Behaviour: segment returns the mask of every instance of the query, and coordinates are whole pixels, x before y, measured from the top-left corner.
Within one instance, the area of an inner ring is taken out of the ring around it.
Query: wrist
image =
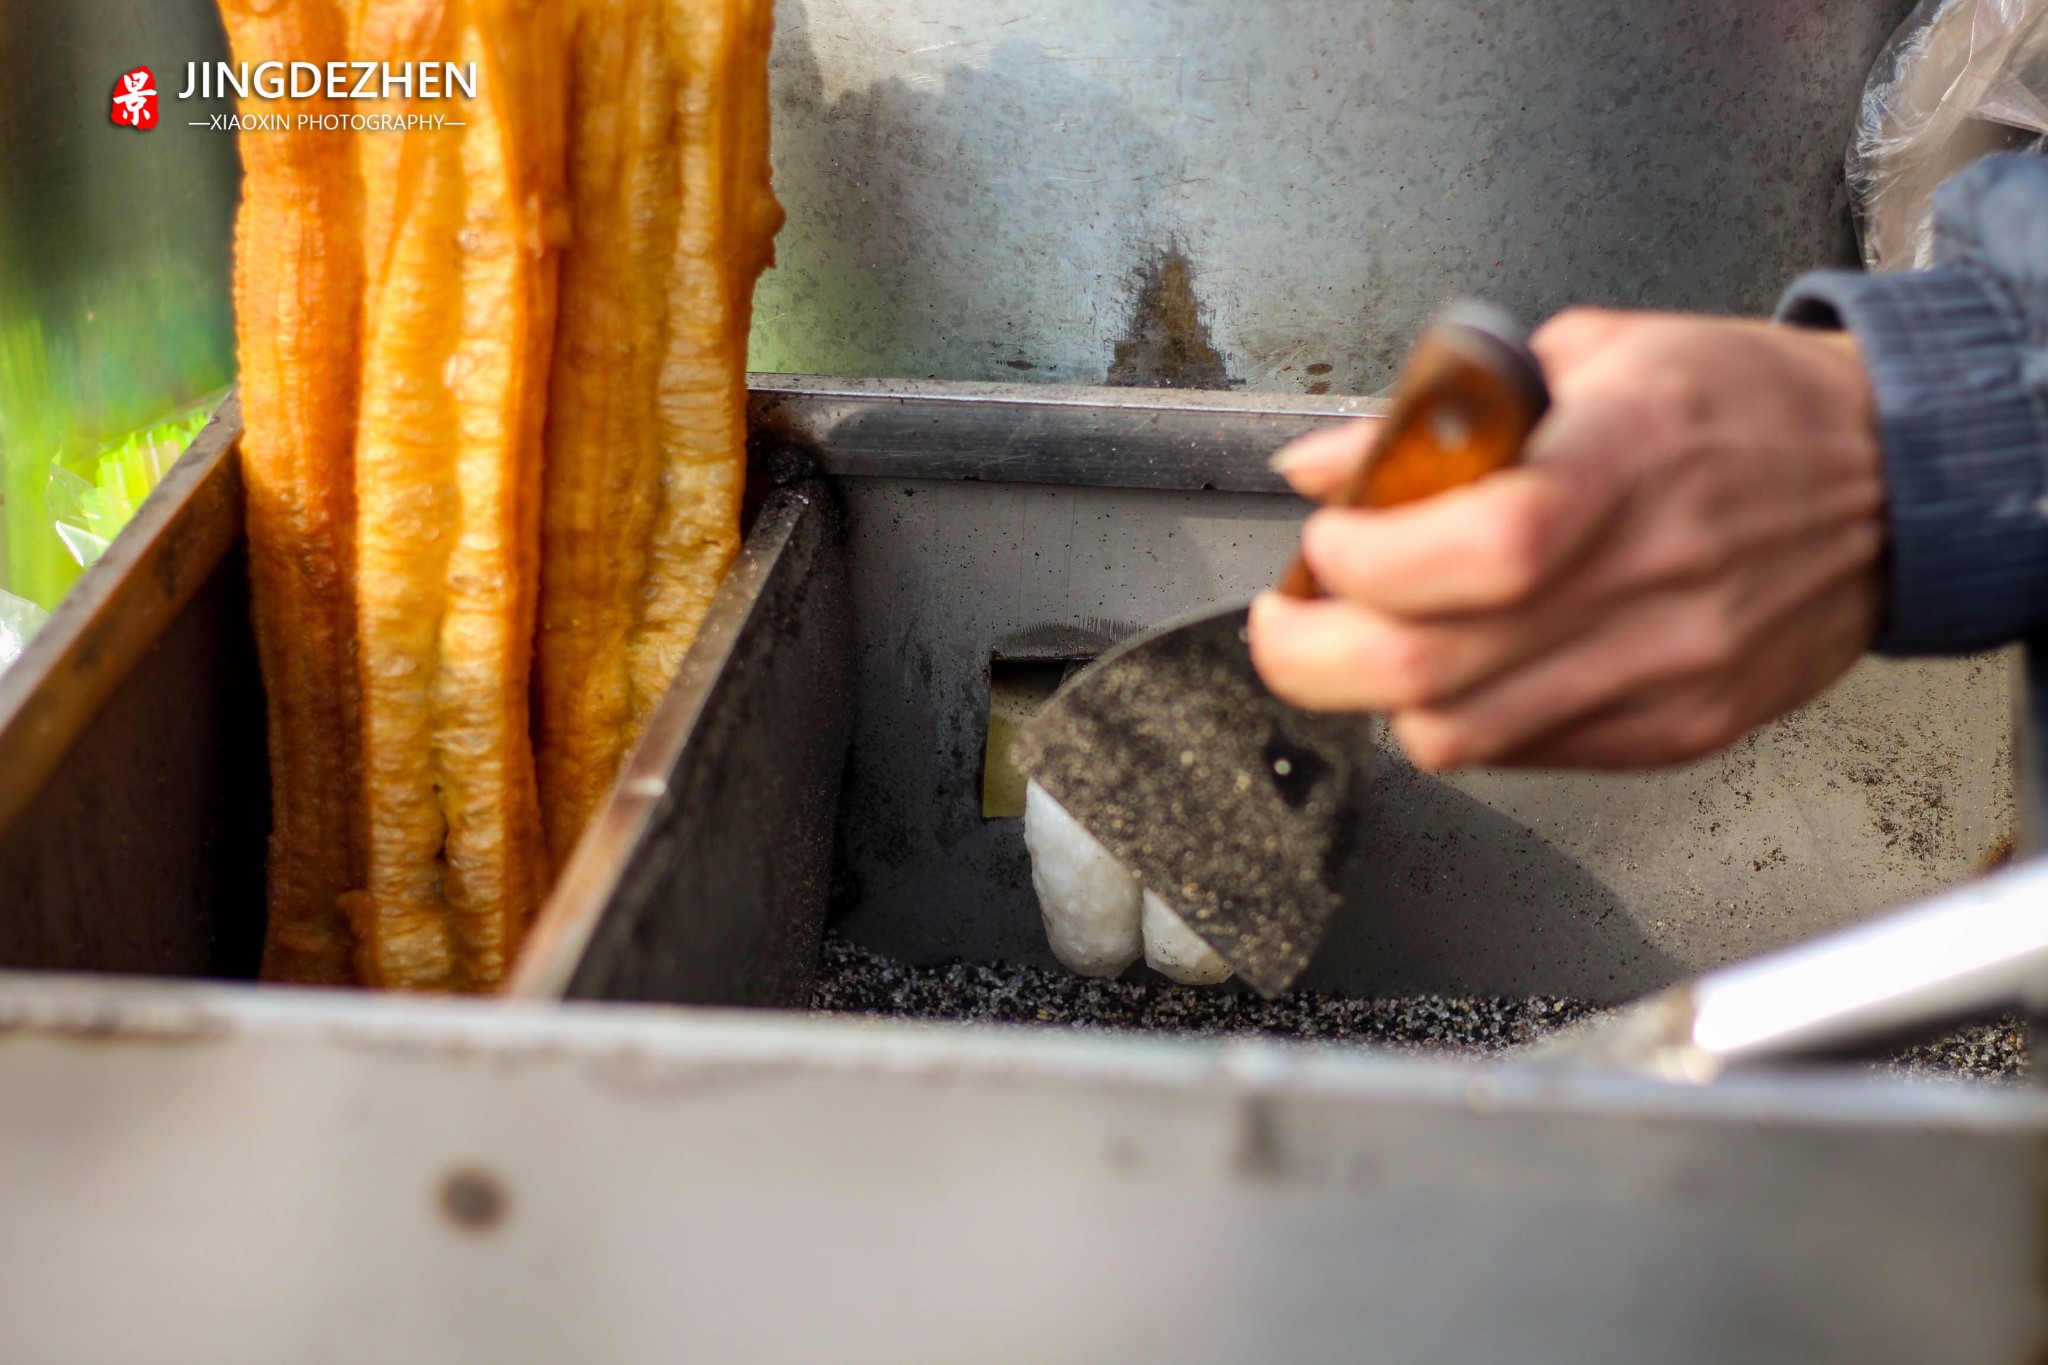
[[[2048,414],[2025,380],[2026,337],[2011,303],[1995,283],[1969,270],[1939,269],[1892,276],[1823,271],[1797,282],[1781,306],[1781,317],[1796,324],[1842,329],[1828,354],[1840,360],[1844,343],[1853,342],[1868,386],[1882,468],[1887,535],[1887,619],[1877,645],[1888,653],[1962,653],[1993,646],[2040,627],[2048,615],[2048,476]]]
[[[1845,458],[1854,475],[1869,479],[1881,498],[1884,485],[1883,444],[1876,392],[1864,358],[1862,345],[1855,333],[1845,328],[1829,330],[1803,329],[1799,334],[1813,354],[1821,380],[1829,430],[1840,437]]]

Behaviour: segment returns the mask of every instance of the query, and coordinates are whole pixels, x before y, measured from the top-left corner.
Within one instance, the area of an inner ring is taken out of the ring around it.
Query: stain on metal
[[[230,1020],[215,1006],[183,1003],[170,997],[151,998],[140,994],[126,999],[28,995],[0,1001],[0,1039],[54,1038],[76,1043],[184,1045],[225,1041],[232,1035]]]
[[[479,1235],[494,1232],[506,1222],[510,1209],[510,1191],[498,1176],[481,1168],[463,1167],[451,1171],[443,1179],[438,1190],[438,1205],[442,1213],[455,1228],[463,1233]]]
[[[1255,1094],[1244,1098],[1239,1107],[1240,1126],[1232,1165],[1240,1177],[1251,1180],[1267,1180],[1283,1175],[1286,1166],[1281,1140],[1279,1124],[1273,1101],[1267,1096]]]
[[[1209,318],[1195,291],[1193,269],[1184,252],[1171,245],[1140,266],[1132,315],[1124,336],[1116,345],[1106,381],[1109,386],[1198,389],[1228,389],[1236,386],[1213,339]]]
[[[1129,321],[1131,270],[1153,246],[1178,239],[1193,258],[1227,372],[1253,389],[1299,391],[1288,364],[1331,362],[1334,392],[1373,392],[1390,381],[1416,330],[1447,296],[1479,288],[1520,313],[1542,317],[1574,301],[1733,312],[1767,311],[1785,279],[1819,262],[1849,264],[1855,247],[1841,196],[1841,147],[1867,73],[1911,0],[1813,0],[1795,7],[1736,0],[1650,5],[1614,0],[1455,4],[1392,0],[1277,6],[1230,0],[1012,5],[976,0],[786,0],[778,6],[774,66],[776,185],[790,216],[758,301],[753,353],[761,370],[996,379],[1019,357],[1061,384],[1099,377]]]
[[[1078,624],[1048,622],[999,638],[993,649],[993,659],[1008,663],[1063,661],[1093,659],[1139,631],[1141,627],[1127,621],[1085,615]]]

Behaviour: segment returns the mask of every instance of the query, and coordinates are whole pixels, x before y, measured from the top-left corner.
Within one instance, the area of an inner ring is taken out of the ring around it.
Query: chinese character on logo
[[[158,118],[158,96],[153,84],[154,76],[147,66],[137,68],[119,78],[113,91],[111,121],[117,126],[129,126],[141,131],[147,131],[156,125]]]

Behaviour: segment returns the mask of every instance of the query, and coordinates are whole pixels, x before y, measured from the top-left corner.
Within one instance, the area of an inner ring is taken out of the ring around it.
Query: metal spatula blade
[[[1339,903],[1338,878],[1363,822],[1362,796],[1372,754],[1369,717],[1310,714],[1276,701],[1257,677],[1245,640],[1247,609],[1240,605],[1166,625],[1122,644],[1074,679],[1026,728],[1013,750],[1014,759],[1257,990],[1270,995],[1286,989],[1306,967]]]
[[[2048,1002],[2048,860],[2036,860],[1853,926],[1715,971],[1555,1034],[1524,1054],[1531,1062],[1638,1072],[1677,1082],[1706,1083],[1732,1068],[1922,1036],[1945,1025],[2017,1006],[2037,1017]]]
[[[1246,633],[1247,608],[1239,604],[1175,621],[1122,644],[1066,684],[1021,733],[1012,758],[1257,990],[1271,997],[1290,987],[1311,960],[1341,902],[1342,869],[1370,827],[1364,806],[1373,751],[1367,716],[1312,714],[1283,703],[1266,690],[1252,663]],[[1412,354],[1376,442],[1332,505],[1391,507],[1466,484],[1513,462],[1548,402],[1541,372],[1514,320],[1485,305],[1462,304],[1431,325]],[[1279,586],[1292,596],[1320,596],[1313,574],[1298,557]]]

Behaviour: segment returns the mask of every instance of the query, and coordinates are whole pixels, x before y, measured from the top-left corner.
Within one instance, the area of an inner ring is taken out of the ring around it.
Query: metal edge
[[[754,396],[818,399],[888,400],[951,403],[992,403],[1038,407],[1108,409],[1124,411],[1169,410],[1264,416],[1295,416],[1331,420],[1383,414],[1389,404],[1383,398],[1294,394],[1238,390],[1216,390],[886,378],[876,379],[750,371],[747,385]]]
[[[1480,1114],[1526,1112],[1825,1128],[1882,1126],[1905,1132],[2048,1133],[2048,1096],[2032,1088],[1948,1085],[1809,1069],[1743,1073],[1701,1088],[1624,1072],[1554,1070],[1515,1059],[1417,1055],[1386,1048],[1348,1049],[1284,1039],[1134,1036],[1026,1026],[806,1017],[799,1013],[593,1002],[380,995],[324,989],[0,971],[0,1048],[34,1041],[97,1048],[113,1043],[200,1047],[251,1041],[521,1065],[587,1062],[647,1081],[706,1067],[930,1078],[952,1082],[1068,1084],[1118,1090],[1202,1091],[1220,1087],[1246,1095],[1449,1106]]]
[[[1266,463],[1275,449],[1298,436],[1345,420],[1383,416],[1387,405],[1378,399],[904,380],[851,380],[763,374],[751,376],[750,423],[756,454],[779,480],[818,476],[914,478],[1285,494],[1288,488]]]
[[[760,606],[764,591],[805,518],[820,515],[815,494],[801,489],[776,489],[762,508],[738,559],[720,587],[676,680],[653,713],[606,800],[581,839],[534,922],[513,972],[501,992],[504,997],[558,999],[567,993],[618,884],[668,788],[668,775],[677,766],[724,670]]]
[[[242,428],[238,395],[232,392],[102,556],[80,579],[14,664],[0,673],[0,831],[6,830],[28,808],[99,713],[235,545],[243,530],[243,484],[235,453]]]

